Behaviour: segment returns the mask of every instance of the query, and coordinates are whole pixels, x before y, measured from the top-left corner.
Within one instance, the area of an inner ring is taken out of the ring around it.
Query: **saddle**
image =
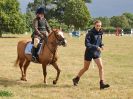
[[[32,42],[31,41],[27,43],[25,50],[25,54],[33,55],[32,54],[32,49],[34,46]],[[41,51],[42,46],[42,42],[41,41],[38,45],[37,49],[36,50],[37,55],[39,55]]]

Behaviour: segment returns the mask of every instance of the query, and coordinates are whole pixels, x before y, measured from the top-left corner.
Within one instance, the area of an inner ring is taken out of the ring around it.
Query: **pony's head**
[[[60,46],[61,45],[65,47],[67,44],[67,40],[65,39],[63,31],[62,31],[59,29],[53,29],[52,31],[54,34],[58,45]]]

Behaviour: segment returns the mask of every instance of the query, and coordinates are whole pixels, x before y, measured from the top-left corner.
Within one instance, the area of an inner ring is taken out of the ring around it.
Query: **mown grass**
[[[105,80],[112,86],[108,89],[103,90],[99,90],[99,81],[98,70],[96,66],[93,69],[92,64],[89,70],[83,75],[77,87],[72,86],[72,79],[79,71],[82,68],[83,64],[83,59],[85,47],[84,46],[84,35],[79,38],[72,38],[67,35],[66,36],[66,37],[68,41],[68,45],[66,48],[60,47],[59,47],[58,51],[59,55],[59,59],[58,63],[61,70],[62,70],[61,73],[60,78],[57,84],[58,85],[53,85],[52,82],[55,78],[56,74],[56,72],[52,66],[48,66],[47,71],[48,71],[47,80],[47,84],[43,84],[43,77],[41,65],[32,63],[30,65],[27,72],[27,82],[24,82],[19,80],[21,75],[20,72],[19,67],[15,68],[13,65],[17,55],[16,54],[16,46],[18,41],[23,39],[27,39],[30,38],[30,34],[26,36],[22,35],[21,36],[17,36],[17,38],[0,38],[0,90],[4,90],[5,91],[10,92],[14,95],[13,96],[5,97],[1,97],[0,95],[0,98],[11,99],[133,99],[133,59],[133,37],[127,36],[118,37],[114,36],[105,36],[103,37],[105,45],[104,51],[103,51],[102,55],[105,73]]]

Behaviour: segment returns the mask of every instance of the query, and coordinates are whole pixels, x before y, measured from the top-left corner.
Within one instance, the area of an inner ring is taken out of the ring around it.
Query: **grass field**
[[[22,39],[26,39],[30,37],[29,35],[27,36],[22,35],[16,38],[0,38],[0,94],[2,94],[1,91],[4,91],[5,96],[0,96],[0,99],[133,99],[133,42],[133,37],[127,36],[118,37],[114,36],[105,36],[103,37],[105,46],[104,50],[102,54],[103,61],[105,73],[105,77],[106,81],[107,82],[112,86],[108,89],[103,90],[99,90],[99,81],[98,70],[96,66],[92,69],[92,64],[89,70],[83,75],[77,87],[72,86],[72,79],[78,72],[82,67],[83,65],[83,57],[85,48],[84,45],[84,35],[79,38],[72,38],[67,35],[66,36],[66,37],[68,41],[68,46],[64,48],[65,47],[59,47],[59,59],[58,63],[61,70],[62,70],[61,73],[60,78],[57,84],[58,85],[53,85],[52,82],[56,75],[56,71],[54,69],[50,64],[47,69],[48,73],[47,78],[47,85],[43,83],[43,78],[42,69],[41,65],[36,64],[32,63],[30,65],[27,72],[27,82],[20,81],[20,77],[21,75],[19,67],[14,67],[13,65],[17,55],[16,54],[16,46],[18,41]]]

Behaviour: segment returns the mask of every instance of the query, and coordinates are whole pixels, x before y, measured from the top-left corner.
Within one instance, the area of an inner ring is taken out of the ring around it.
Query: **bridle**
[[[53,31],[50,35],[49,33],[48,39],[54,32],[55,39],[56,37],[56,42],[54,44],[58,45],[62,45],[65,39],[66,38],[61,38],[61,39],[55,34],[57,33]],[[51,64],[54,60],[56,51],[57,51],[57,46],[55,50],[53,50],[49,47],[48,43],[45,42],[45,39],[44,42],[48,48],[49,50],[53,55],[52,61],[50,62]]]
[[[58,46],[62,45],[65,40],[65,38],[59,38],[54,31],[54,35],[57,41],[57,43],[56,41],[57,45],[60,45]]]

